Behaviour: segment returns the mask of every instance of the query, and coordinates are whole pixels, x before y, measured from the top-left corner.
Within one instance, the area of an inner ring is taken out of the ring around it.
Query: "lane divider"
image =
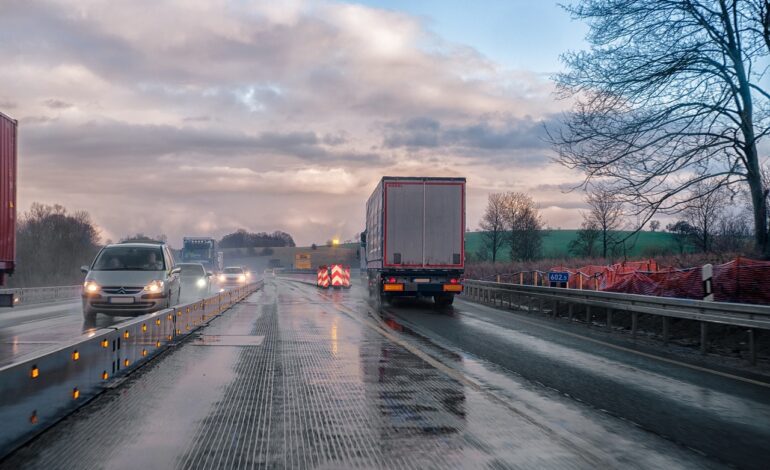
[[[0,459],[64,417],[109,387],[109,381],[124,376],[213,319],[263,286],[262,280],[217,294],[204,300],[151,313],[109,327],[91,331],[77,338],[42,351],[0,368]]]

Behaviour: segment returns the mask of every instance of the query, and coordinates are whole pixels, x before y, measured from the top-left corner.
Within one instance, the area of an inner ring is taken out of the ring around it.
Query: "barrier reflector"
[[[323,288],[328,288],[330,284],[329,270],[327,266],[319,266],[317,273],[317,286]]]
[[[331,287],[345,287],[346,282],[345,279],[345,271],[343,266],[339,264],[334,264],[330,266],[331,276]],[[349,286],[349,278],[347,283]]]
[[[351,286],[351,281],[350,270],[351,270],[350,266],[345,266],[343,271],[344,275],[343,283],[343,287],[348,288],[352,287]]]

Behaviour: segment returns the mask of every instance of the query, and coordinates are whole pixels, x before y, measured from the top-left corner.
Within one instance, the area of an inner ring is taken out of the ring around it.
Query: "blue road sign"
[[[569,278],[569,273],[567,272],[549,272],[548,275],[549,282],[554,283],[567,283]]]

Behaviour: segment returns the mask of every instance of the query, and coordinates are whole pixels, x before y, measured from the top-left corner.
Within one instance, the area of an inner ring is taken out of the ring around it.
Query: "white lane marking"
[[[770,383],[760,381],[695,365],[656,355],[617,345],[583,335],[566,331],[555,327],[544,325],[539,322],[529,320],[517,315],[515,320],[569,336],[585,340],[611,348],[667,363],[676,365],[711,374],[768,388],[770,388]],[[495,309],[485,305],[471,303],[471,302],[462,300],[463,303],[485,308],[498,312],[506,312],[505,310]],[[515,310],[507,312],[515,314]],[[486,321],[477,317],[475,317],[481,321]]]

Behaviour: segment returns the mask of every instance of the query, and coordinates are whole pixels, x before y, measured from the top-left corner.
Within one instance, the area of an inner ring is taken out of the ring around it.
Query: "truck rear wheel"
[[[434,302],[436,306],[441,308],[453,305],[454,295],[448,294],[440,294],[434,296]]]

